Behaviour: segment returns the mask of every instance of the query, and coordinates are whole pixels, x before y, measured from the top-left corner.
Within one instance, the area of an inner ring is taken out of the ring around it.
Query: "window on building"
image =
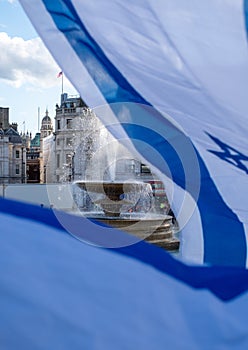
[[[72,146],[72,138],[66,138],[66,146],[70,146],[68,147]]]
[[[16,150],[16,158],[20,158],[20,151],[18,150]]]
[[[71,129],[72,127],[72,119],[66,119],[66,123],[67,129]]]
[[[57,138],[56,142],[58,147],[60,144],[60,138]]]
[[[130,160],[127,165],[128,165],[128,172],[134,173],[135,171],[135,161],[134,160]]]
[[[67,165],[71,165],[72,161],[72,155],[70,154],[66,154],[66,163]]]
[[[140,172],[143,173],[151,173],[151,171],[147,165],[143,164],[141,164],[141,167]]]
[[[16,175],[19,175],[20,173],[20,168],[19,164],[16,164]]]
[[[56,163],[57,168],[61,167],[60,166],[60,154],[57,154]]]
[[[59,118],[57,121],[57,129],[61,129],[61,120]]]

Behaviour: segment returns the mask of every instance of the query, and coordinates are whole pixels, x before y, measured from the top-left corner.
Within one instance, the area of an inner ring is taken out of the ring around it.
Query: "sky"
[[[19,132],[32,132],[33,137],[38,130],[39,115],[40,115],[40,123],[47,109],[50,117],[54,120],[55,114],[55,107],[56,103],[60,103],[60,97],[62,89],[62,78],[57,78],[58,74],[61,70],[48,51],[39,37],[22,8],[17,0],[0,0],[0,101],[0,107],[8,107],[9,111],[10,123],[17,122]],[[63,91],[71,95],[77,95],[78,93],[64,75],[64,87]]]

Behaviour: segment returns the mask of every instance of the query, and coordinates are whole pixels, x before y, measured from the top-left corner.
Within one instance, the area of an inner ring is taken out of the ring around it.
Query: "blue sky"
[[[60,102],[61,86],[61,78],[56,78],[60,68],[55,62],[43,44],[17,0],[0,0],[0,49],[1,53],[0,58],[0,107],[9,107],[10,122],[18,122],[18,131],[31,131],[33,134],[38,131],[38,107],[40,110],[40,120],[44,116],[47,107],[50,117],[53,119],[55,115],[55,105]],[[64,77],[64,92],[68,92],[71,96],[78,93]]]

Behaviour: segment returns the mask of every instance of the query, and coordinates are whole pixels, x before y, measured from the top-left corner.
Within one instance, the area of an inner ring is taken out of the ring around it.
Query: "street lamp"
[[[72,179],[74,182],[74,169],[75,171],[74,166],[74,161],[75,153],[74,151],[71,158],[72,160],[71,164],[72,168]]]
[[[44,166],[44,183],[48,182],[47,181],[47,177],[46,174],[47,176],[46,171],[46,163]]]

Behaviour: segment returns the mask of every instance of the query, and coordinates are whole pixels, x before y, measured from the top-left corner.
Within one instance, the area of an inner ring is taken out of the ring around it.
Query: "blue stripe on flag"
[[[78,16],[71,2],[72,1],[59,1],[53,2],[45,0],[43,2],[50,13],[57,27],[66,37],[94,80],[99,89],[104,96],[108,103],[128,101],[148,105],[150,105],[128,82],[107,58],[102,50],[88,32]],[[197,152],[199,164],[200,164],[201,176],[204,180],[201,184],[198,206],[200,210],[203,228],[204,240],[204,262],[217,265],[228,265],[245,266],[246,260],[246,241],[243,226],[236,216],[223,200],[209,174],[204,162]],[[178,176],[180,169],[176,165],[180,164],[175,160],[174,154],[166,142],[160,144],[159,149],[157,140],[155,145],[149,131],[143,134],[140,131],[139,127],[130,124],[126,130],[129,137],[133,139],[142,139],[155,147],[171,166],[170,170],[174,179],[178,185],[184,188],[183,180],[183,176]],[[159,112],[156,112],[155,121],[161,123],[161,127],[173,128],[182,143],[184,143],[185,136],[178,130],[161,116]],[[159,164],[155,165],[163,172],[167,171]],[[133,122],[137,116],[133,114]],[[95,72],[100,72],[99,77]],[[153,159],[148,160],[153,164]]]
[[[213,267],[189,266],[171,257],[171,255],[162,249],[150,244],[143,242],[121,248],[110,250],[113,252],[131,257],[143,262],[170,276],[183,282],[196,289],[208,289],[219,298],[223,300],[229,300],[248,290],[248,270],[236,267]],[[55,228],[60,230],[62,234],[68,234],[61,225],[54,214],[53,210],[40,207],[24,203],[0,198],[0,212],[13,215],[27,220],[41,223]],[[85,221],[82,217],[72,216],[66,213],[61,212],[61,216],[72,218],[74,225],[86,230]],[[120,231],[116,230],[114,234],[118,235],[125,234]],[[106,248],[97,248],[101,250]],[[82,220],[85,224],[82,225]]]
[[[56,26],[65,36],[72,47],[87,69],[89,73],[108,103],[125,102],[133,102],[146,105],[150,105],[128,82],[116,68],[107,58],[102,50],[88,32],[78,16],[73,6],[72,2],[68,0],[52,2],[48,0],[42,0],[45,6],[51,15]],[[211,264],[222,265],[245,266],[246,262],[246,240],[243,226],[236,216],[223,200],[209,174],[204,162],[196,150],[201,172],[201,178],[205,180],[201,183],[200,194],[198,201],[198,208],[200,209],[204,238],[204,261]],[[156,141],[156,148],[171,166],[170,170],[174,179],[178,185],[184,188],[183,177],[178,177],[181,167],[176,159],[169,145],[165,142],[160,143],[159,147]],[[129,125],[126,129],[128,136],[133,139],[141,139],[153,146],[154,139],[151,136],[152,130],[142,133],[137,125]],[[186,136],[155,110],[157,122],[161,123],[162,128],[172,128],[179,138],[181,142],[188,142]],[[155,165],[163,172],[167,171],[159,164]],[[153,164],[153,158],[148,160]],[[132,115],[134,123],[136,117]]]
[[[248,37],[248,0],[244,0],[244,16],[246,29],[247,35]]]
[[[201,213],[205,213],[201,217],[203,227],[204,243],[204,261],[216,265],[235,265],[240,266],[245,265],[246,253],[246,243],[243,225],[239,222],[237,217],[229,207],[225,204],[209,174],[209,173],[202,159],[195,148],[199,163],[201,176],[205,181],[201,183],[198,201],[198,207]],[[156,149],[164,158],[170,172],[171,172],[173,181],[183,188],[185,188],[185,181],[183,167],[177,153],[173,148],[170,143],[152,130],[139,125],[129,124],[122,124],[126,132],[132,139],[135,146],[136,140],[146,142],[149,140],[150,145]],[[186,136],[180,135],[180,141],[182,148],[187,149],[190,141]],[[170,128],[170,123],[166,121],[165,127]],[[154,165],[161,169],[161,162]],[[194,175],[192,172],[192,179],[187,180],[194,182]],[[167,167],[162,169],[166,174]],[[137,142],[137,147],[139,147],[139,142]],[[193,196],[196,194],[192,191]],[[166,175],[170,175],[168,172]]]

